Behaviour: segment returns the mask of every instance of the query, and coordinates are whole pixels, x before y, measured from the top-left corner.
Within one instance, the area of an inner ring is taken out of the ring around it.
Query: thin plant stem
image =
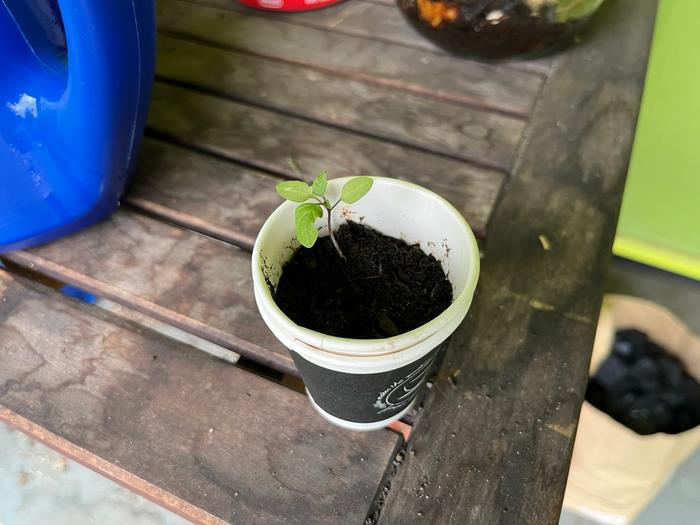
[[[335,249],[341,259],[346,259],[338,243],[332,228],[332,210],[340,203],[341,199],[338,199],[332,206],[326,197],[313,196],[313,198],[320,204],[326,208],[327,214],[327,221],[330,238]],[[293,172],[300,180],[304,180],[305,176],[299,165],[297,163],[293,158],[289,158],[288,163]]]
[[[342,259],[346,259],[337,241],[332,228],[332,223],[331,216],[333,207],[327,209],[327,221],[329,233],[330,238],[335,249],[338,254]]]
[[[346,259],[338,243],[332,228],[332,210],[342,201],[339,198],[332,206],[327,198],[323,197],[323,200],[319,197],[314,197],[319,200],[317,201],[321,204],[326,208],[327,216],[327,221],[329,233],[330,238],[335,249],[341,259]]]

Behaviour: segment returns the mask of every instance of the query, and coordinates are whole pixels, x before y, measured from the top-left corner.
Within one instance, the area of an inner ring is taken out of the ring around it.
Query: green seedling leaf
[[[529,7],[534,16],[540,16],[544,14],[543,11],[554,9],[556,17],[558,23],[564,23],[589,16],[602,4],[603,0],[525,0],[526,5]]]
[[[348,181],[342,188],[340,197],[342,201],[348,204],[354,203],[366,195],[373,185],[373,179],[367,176],[359,176],[361,177],[356,177]]]
[[[288,181],[277,184],[276,189],[280,196],[290,201],[300,203],[295,210],[295,228],[297,238],[301,245],[307,248],[311,248],[318,238],[318,230],[316,226],[316,220],[324,216],[324,208],[327,215],[329,237],[340,259],[346,259],[336,239],[332,226],[332,211],[340,201],[350,204],[357,202],[370,190],[373,184],[372,178],[365,176],[356,177],[351,179],[342,187],[340,198],[332,205],[326,194],[328,187],[327,173],[323,170],[313,181],[310,186],[299,180],[295,181]],[[296,163],[290,158],[289,164],[299,178],[305,178]],[[313,202],[307,202],[310,198]]]
[[[566,23],[572,20],[580,19],[590,15],[602,5],[603,0],[565,0],[557,2],[556,13],[557,22],[562,23]]]
[[[312,197],[312,188],[307,184],[300,181],[285,181],[276,185],[276,189],[279,195],[288,200],[295,202],[304,202]]]
[[[327,187],[327,173],[323,170],[314,180],[312,184],[312,192],[314,196],[323,197],[326,191]]]
[[[315,221],[324,214],[320,205],[311,203],[306,203],[298,206],[295,211],[295,225],[297,238],[302,245],[307,248],[311,248],[314,244],[318,237],[318,231],[315,226]]]

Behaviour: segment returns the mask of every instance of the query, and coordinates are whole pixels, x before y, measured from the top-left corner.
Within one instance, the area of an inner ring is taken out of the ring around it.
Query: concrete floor
[[[648,299],[669,309],[696,333],[700,334],[700,282],[688,279],[622,259],[615,259],[611,268],[606,288],[608,293],[626,294]],[[700,521],[700,449],[674,473],[674,474],[652,502],[634,521],[632,525],[697,525]],[[562,514],[560,525],[593,525],[599,523],[581,517],[565,509]]]
[[[53,450],[0,422],[0,525],[37,525],[42,524],[63,525],[185,525],[189,522]]]

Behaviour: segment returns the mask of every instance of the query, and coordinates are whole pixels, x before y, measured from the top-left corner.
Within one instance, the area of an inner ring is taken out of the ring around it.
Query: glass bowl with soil
[[[340,204],[332,212],[335,237],[344,257],[338,255],[328,235],[328,224],[324,217],[317,220],[320,237],[311,249],[301,247],[295,237],[295,204],[286,201],[268,218],[257,237],[252,257],[253,280],[256,302],[262,317],[275,336],[289,349],[305,384],[311,403],[321,415],[336,425],[355,430],[371,430],[383,427],[409,411],[439,353],[452,333],[463,320],[471,303],[479,271],[479,251],[472,232],[462,215],[441,197],[416,185],[393,179],[376,177],[370,193],[351,205]],[[329,198],[334,201],[346,179],[328,180]]]
[[[424,36],[439,46],[453,53],[489,59],[502,59],[517,56],[533,58],[549,53],[570,43],[577,33],[601,5],[604,0],[397,0],[397,5],[411,24]]]

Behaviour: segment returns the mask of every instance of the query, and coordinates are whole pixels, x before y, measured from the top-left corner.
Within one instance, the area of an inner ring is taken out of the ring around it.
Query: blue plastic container
[[[144,126],[153,81],[155,52],[155,9],[153,0],[0,0],[0,253],[48,241],[86,226],[110,214],[117,206],[129,174],[133,169]]]

